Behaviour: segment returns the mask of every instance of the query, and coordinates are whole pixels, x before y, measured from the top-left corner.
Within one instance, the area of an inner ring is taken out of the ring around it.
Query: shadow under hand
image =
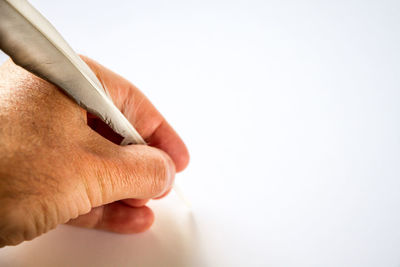
[[[193,215],[189,209],[172,193],[166,198],[161,201],[153,201],[150,205],[154,210],[156,217],[155,223],[151,229],[145,233],[130,235],[123,235],[84,229],[63,225],[45,235],[29,242],[25,242],[19,246],[6,248],[1,251],[2,256],[0,262],[1,266],[145,266],[173,266],[177,267],[190,266],[198,266],[198,239],[196,226]]]

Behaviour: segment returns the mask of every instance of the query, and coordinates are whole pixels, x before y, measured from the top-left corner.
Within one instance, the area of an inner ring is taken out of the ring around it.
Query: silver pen
[[[114,104],[106,88],[104,88],[96,76],[87,65],[73,50],[57,31],[30,3],[25,0],[0,0],[0,49],[10,56],[15,63],[32,73],[58,86],[79,105],[91,113],[97,116],[111,127],[113,130],[124,138],[121,145],[134,144],[146,144],[143,139],[132,125]]]
[[[102,120],[123,138],[121,145],[136,144],[147,144],[132,125],[114,104],[107,90],[100,82],[96,76],[83,60],[79,57],[46,18],[41,14],[26,0],[0,0],[0,49],[10,56],[15,63],[32,73],[58,86],[79,105]],[[175,192],[189,208],[190,204],[174,184]]]

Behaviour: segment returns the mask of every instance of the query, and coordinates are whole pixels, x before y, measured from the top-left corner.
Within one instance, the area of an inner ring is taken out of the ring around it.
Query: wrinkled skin
[[[150,146],[139,145],[119,146],[120,137],[112,132],[105,124],[81,108],[65,95],[55,86],[33,75],[9,61],[0,67],[0,246],[14,245],[26,240],[30,240],[54,228],[59,224],[66,223],[77,226],[99,229],[121,233],[134,233],[144,231],[150,227],[154,219],[152,211],[145,205],[149,199],[161,197],[168,193],[172,185],[175,173],[184,169],[189,161],[188,151],[180,138],[150,102],[137,88],[121,77],[92,60],[82,57],[109,91],[115,103],[143,137]]]

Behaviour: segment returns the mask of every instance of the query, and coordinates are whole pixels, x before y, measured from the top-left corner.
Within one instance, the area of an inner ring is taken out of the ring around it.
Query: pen
[[[121,145],[136,144],[147,144],[132,125],[114,104],[107,90],[100,82],[96,76],[83,60],[79,57],[47,19],[42,15],[26,0],[0,0],[0,49],[10,56],[15,63],[32,73],[58,86],[79,105],[102,120],[123,138]],[[177,194],[189,208],[190,206],[179,190],[175,190]]]

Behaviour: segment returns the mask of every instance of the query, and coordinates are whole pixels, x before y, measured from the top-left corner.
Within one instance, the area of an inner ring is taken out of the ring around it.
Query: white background
[[[214,0],[192,1],[54,1],[34,0],[33,4],[52,22],[76,51],[91,57],[124,76],[141,88],[183,137],[191,151],[191,162],[188,170],[176,177],[193,206],[191,212],[172,194],[165,199],[150,203],[156,213],[156,223],[151,230],[143,234],[127,236],[63,226],[35,240],[13,248],[0,249],[0,266],[284,266],[375,266],[379,267],[400,266],[400,1],[232,1]]]

